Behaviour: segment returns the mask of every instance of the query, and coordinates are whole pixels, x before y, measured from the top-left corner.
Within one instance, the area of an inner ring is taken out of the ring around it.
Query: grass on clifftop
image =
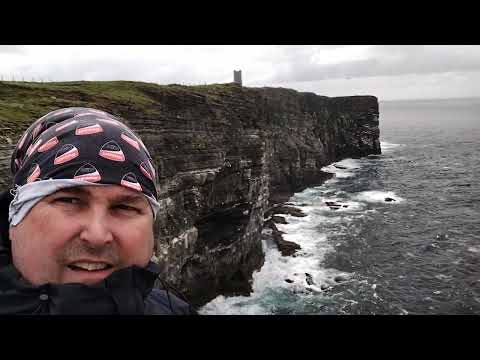
[[[75,82],[53,83],[7,82],[0,82],[0,134],[2,135],[16,138],[37,118],[51,111],[59,108],[76,106],[85,107],[93,106],[100,107],[113,103],[132,104],[136,106],[146,106],[153,104],[153,100],[137,89],[139,83],[119,82]]]
[[[101,110],[110,111],[124,107],[131,111],[152,115],[156,115],[158,111],[154,106],[159,104],[158,99],[165,94],[175,94],[180,96],[184,93],[190,93],[195,92],[204,94],[208,97],[215,97],[226,92],[231,88],[232,84],[218,84],[194,86],[173,85],[161,85],[150,83],[127,81],[84,81],[44,83],[30,82],[15,82],[1,81],[0,86],[0,142],[4,143],[9,140],[16,141],[24,130],[36,119],[45,114],[56,109],[68,107],[94,107]]]

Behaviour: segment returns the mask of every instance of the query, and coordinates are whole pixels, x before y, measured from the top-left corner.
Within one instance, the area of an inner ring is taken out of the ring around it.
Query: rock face
[[[0,82],[0,126],[8,124],[8,137],[15,142],[30,122],[48,111],[67,106],[84,106],[98,108],[122,117],[141,137],[151,152],[158,170],[158,187],[161,209],[155,225],[156,239],[155,252],[166,279],[186,295],[195,305],[202,305],[220,294],[228,295],[249,294],[252,272],[261,267],[264,259],[260,237],[265,213],[276,204],[284,202],[295,192],[321,183],[330,176],[320,170],[323,166],[347,157],[359,157],[380,153],[377,97],[361,96],[331,98],[279,88],[247,88],[232,84],[187,87],[176,85],[160,86],[152,84],[126,82],[98,83],[98,89],[91,83],[64,83],[50,87],[46,84],[34,86]],[[3,136],[0,146],[0,179],[3,189],[9,182],[8,157],[12,148]],[[22,98],[43,100],[41,109],[22,105]],[[3,108],[8,103],[18,104],[11,114]],[[11,130],[21,109],[22,124]]]
[[[275,214],[287,214],[291,216],[298,217],[303,217],[308,216],[300,209],[292,206],[280,205],[276,205],[265,212],[264,217],[267,218]]]
[[[284,217],[280,216],[272,216],[272,221],[275,223],[284,224],[288,224],[288,223]]]
[[[301,249],[300,245],[290,241],[284,240],[282,235],[283,233],[282,231],[278,230],[272,218],[271,220],[267,220],[264,224],[264,226],[270,228],[272,231],[271,236],[279,251],[281,252],[282,256],[290,256],[294,255],[296,251]]]

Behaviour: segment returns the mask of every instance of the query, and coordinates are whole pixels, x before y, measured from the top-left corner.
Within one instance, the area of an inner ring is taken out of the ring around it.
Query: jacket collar
[[[15,267],[11,264],[0,269],[0,314],[68,314],[72,315],[89,314],[97,315],[108,314],[144,314],[144,301],[152,289],[155,281],[158,276],[158,268],[153,262],[145,268],[134,266],[118,270],[105,279],[93,285],[75,283],[67,284],[46,284],[39,286],[34,286],[24,281]]]
[[[8,215],[9,205],[13,198],[8,189],[7,191],[0,193],[0,267],[7,265],[11,262],[10,241],[8,235],[9,224],[8,221]]]

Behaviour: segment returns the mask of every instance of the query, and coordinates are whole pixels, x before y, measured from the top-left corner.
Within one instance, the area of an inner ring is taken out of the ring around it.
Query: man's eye
[[[80,201],[80,199],[72,197],[58,197],[60,198],[56,198],[55,201],[56,202],[67,204],[78,204]]]
[[[137,208],[126,205],[119,204],[121,205],[116,205],[115,208],[119,210],[122,210],[134,212],[139,212],[139,210]]]

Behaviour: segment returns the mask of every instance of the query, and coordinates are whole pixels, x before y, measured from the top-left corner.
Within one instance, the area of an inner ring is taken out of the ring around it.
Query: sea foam
[[[386,203],[393,204],[401,202],[405,200],[391,191],[381,191],[376,190],[372,191],[366,191],[358,193],[352,197],[356,200],[370,203]],[[386,202],[385,199],[390,198],[396,200],[391,202]]]
[[[381,147],[382,153],[388,152],[396,148],[403,146],[403,144],[399,144],[391,143],[385,141],[381,141]]]

